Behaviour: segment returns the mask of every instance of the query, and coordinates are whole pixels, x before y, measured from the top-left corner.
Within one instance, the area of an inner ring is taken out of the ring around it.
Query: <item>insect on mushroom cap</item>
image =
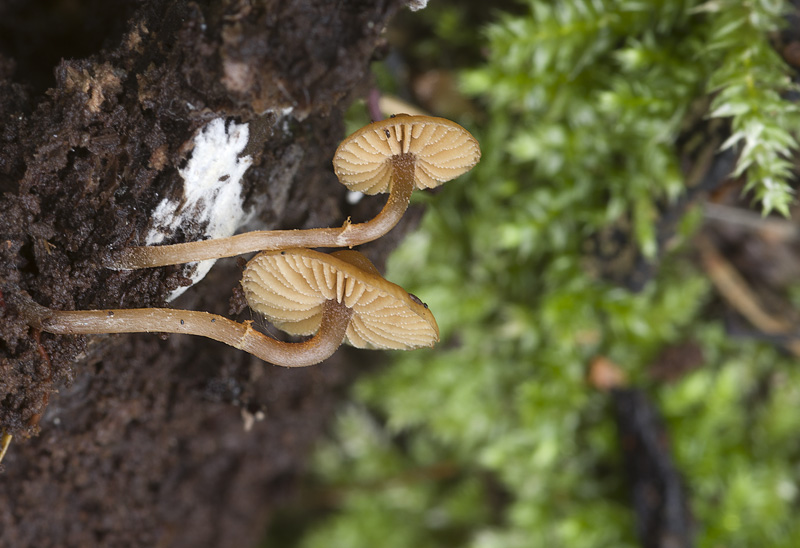
[[[372,263],[357,251],[345,250],[327,254],[305,249],[261,252],[249,262],[243,274],[242,284],[249,306],[266,317],[278,328],[293,335],[310,335],[319,329],[325,300],[335,299],[354,311],[346,332],[346,341],[355,347],[382,349],[410,349],[431,346],[438,341],[438,327],[432,313],[424,304],[401,287],[382,278]]]
[[[469,132],[457,123],[438,117],[399,114],[385,120],[372,123],[349,136],[337,148],[333,161],[334,169],[339,180],[351,190],[372,194],[388,192],[390,186],[394,161],[403,154],[410,155],[415,163],[415,180],[417,188],[432,188],[459,176],[468,171],[479,161],[481,154],[478,142]]]

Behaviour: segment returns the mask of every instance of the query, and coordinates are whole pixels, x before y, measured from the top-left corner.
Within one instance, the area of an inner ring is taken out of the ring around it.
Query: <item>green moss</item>
[[[663,410],[670,423],[676,458],[692,490],[695,514],[700,527],[699,546],[794,546],[800,539],[800,527],[794,518],[800,472],[792,463],[797,461],[800,445],[797,440],[800,418],[789,410],[798,404],[800,375],[795,365],[772,350],[753,343],[730,342],[717,326],[703,327],[706,355],[718,357],[709,366],[694,373],[680,383],[660,390],[659,397]]]
[[[713,93],[710,116],[730,118],[733,136],[726,145],[742,148],[737,168],[766,210],[785,211],[790,199],[787,156],[795,150],[796,107],[780,97],[789,87],[788,70],[770,48],[767,33],[778,26],[784,2],[751,2],[527,0],[524,14],[503,14],[483,31],[488,59],[462,72],[463,89],[484,107],[485,121],[465,120],[483,146],[483,160],[473,171],[426,200],[430,207],[422,226],[391,258],[388,276],[424,299],[438,318],[443,340],[436,350],[397,354],[392,368],[357,385],[359,405],[341,415],[336,442],[319,449],[317,472],[342,490],[340,511],[308,534],[303,546],[443,546],[504,547],[546,545],[557,547],[636,546],[634,519],[621,469],[609,401],[586,382],[588,361],[600,354],[619,365],[635,385],[646,387],[665,414],[677,464],[685,476],[697,524],[697,546],[792,546],[800,542],[800,527],[792,517],[797,503],[799,442],[800,371],[776,350],[731,338],[704,312],[711,295],[709,283],[686,257],[684,240],[698,224],[699,212],[690,210],[653,280],[636,294],[594,277],[587,265],[586,242],[594,234],[620,222],[634,235],[630,243],[652,259],[659,252],[655,222],[664,206],[674,203],[685,191],[675,144],[687,115]],[[653,385],[646,370],[663,348],[688,339],[699,343],[706,363],[674,384]],[[436,23],[457,44],[476,31],[461,27],[453,11]],[[433,6],[419,14],[435,19]]]

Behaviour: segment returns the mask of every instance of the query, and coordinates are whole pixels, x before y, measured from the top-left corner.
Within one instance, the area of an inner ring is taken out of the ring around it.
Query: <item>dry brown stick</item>
[[[766,334],[784,336],[791,339],[783,345],[796,356],[800,357],[800,341],[793,338],[795,329],[794,325],[787,321],[775,318],[763,309],[757,297],[746,281],[739,273],[717,250],[707,236],[700,234],[695,238],[695,243],[699,251],[703,266],[712,282],[723,298],[754,326]]]
[[[0,463],[1,463],[7,451],[12,439],[12,435],[8,433],[4,430],[0,430],[2,432],[2,436],[0,436]]]
[[[694,534],[690,509],[689,494],[683,485],[683,480],[671,454],[668,430],[656,405],[651,402],[643,390],[629,386],[623,370],[606,356],[598,355],[590,363],[589,380],[593,387],[608,394],[614,406],[619,448],[624,458],[624,471],[630,485],[632,504],[636,519],[637,530],[641,543],[646,548],[667,546],[692,547]]]
[[[756,211],[707,202],[703,206],[704,219],[714,222],[732,225],[760,233],[766,238],[774,241],[789,242],[796,241],[800,236],[800,227],[790,220],[777,217],[765,217]]]

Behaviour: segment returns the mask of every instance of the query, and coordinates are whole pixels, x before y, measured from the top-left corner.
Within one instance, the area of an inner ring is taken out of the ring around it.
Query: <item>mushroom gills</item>
[[[438,339],[438,328],[432,315],[425,305],[414,299],[402,288],[383,279],[371,263],[354,251],[341,251],[329,255],[305,249],[298,249],[281,252],[263,252],[252,259],[244,271],[242,285],[248,302],[253,309],[267,317],[276,327],[294,335],[305,335],[315,332],[319,325],[323,303],[333,299],[354,311],[346,333],[346,343],[361,348],[388,349],[410,349],[433,345]]]
[[[371,194],[388,192],[393,171],[389,165],[399,156],[411,155],[415,164],[416,188],[433,188],[470,170],[480,160],[480,147],[472,135],[454,122],[441,118],[400,114],[392,118],[368,125],[343,142],[334,155],[334,168],[338,177],[349,189]]]

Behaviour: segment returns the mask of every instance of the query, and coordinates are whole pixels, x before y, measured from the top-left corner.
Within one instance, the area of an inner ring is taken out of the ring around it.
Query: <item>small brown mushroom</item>
[[[346,338],[352,345],[364,348],[409,349],[432,345],[438,341],[438,328],[431,312],[399,286],[382,278],[375,267],[360,253],[348,250],[327,254],[305,249],[262,252],[247,264],[242,282],[249,305],[266,316],[278,327],[291,334],[314,335],[304,342],[290,343],[275,340],[252,328],[251,322],[238,323],[221,316],[204,312],[159,308],[69,311],[52,310],[35,303],[28,295],[12,295],[9,299],[29,324],[44,331],[59,334],[85,334],[151,332],[182,333],[207,337],[246,351],[269,363],[289,367],[300,367],[316,364],[331,356]]]
[[[316,332],[324,315],[324,303],[334,300],[352,310],[352,316],[346,330],[346,341],[355,347],[362,348],[407,350],[431,346],[438,341],[438,327],[432,313],[425,304],[399,286],[384,279],[372,263],[362,254],[353,250],[341,250],[328,255],[309,250],[297,249],[283,252],[279,251],[263,252],[251,260],[243,276],[242,285],[248,302],[253,309],[267,317],[276,327],[292,335],[307,335]]]
[[[351,247],[377,239],[393,228],[407,209],[411,194],[415,188],[433,188],[468,171],[481,159],[479,144],[470,133],[458,124],[442,118],[401,114],[366,126],[343,141],[336,151],[333,162],[336,175],[349,189],[370,194],[389,192],[387,203],[379,214],[368,222],[356,224],[345,223],[342,227],[298,230],[254,231],[230,237],[160,246],[142,246],[123,249],[112,257],[105,266],[117,270],[153,267],[233,256],[249,252],[295,248]]]

